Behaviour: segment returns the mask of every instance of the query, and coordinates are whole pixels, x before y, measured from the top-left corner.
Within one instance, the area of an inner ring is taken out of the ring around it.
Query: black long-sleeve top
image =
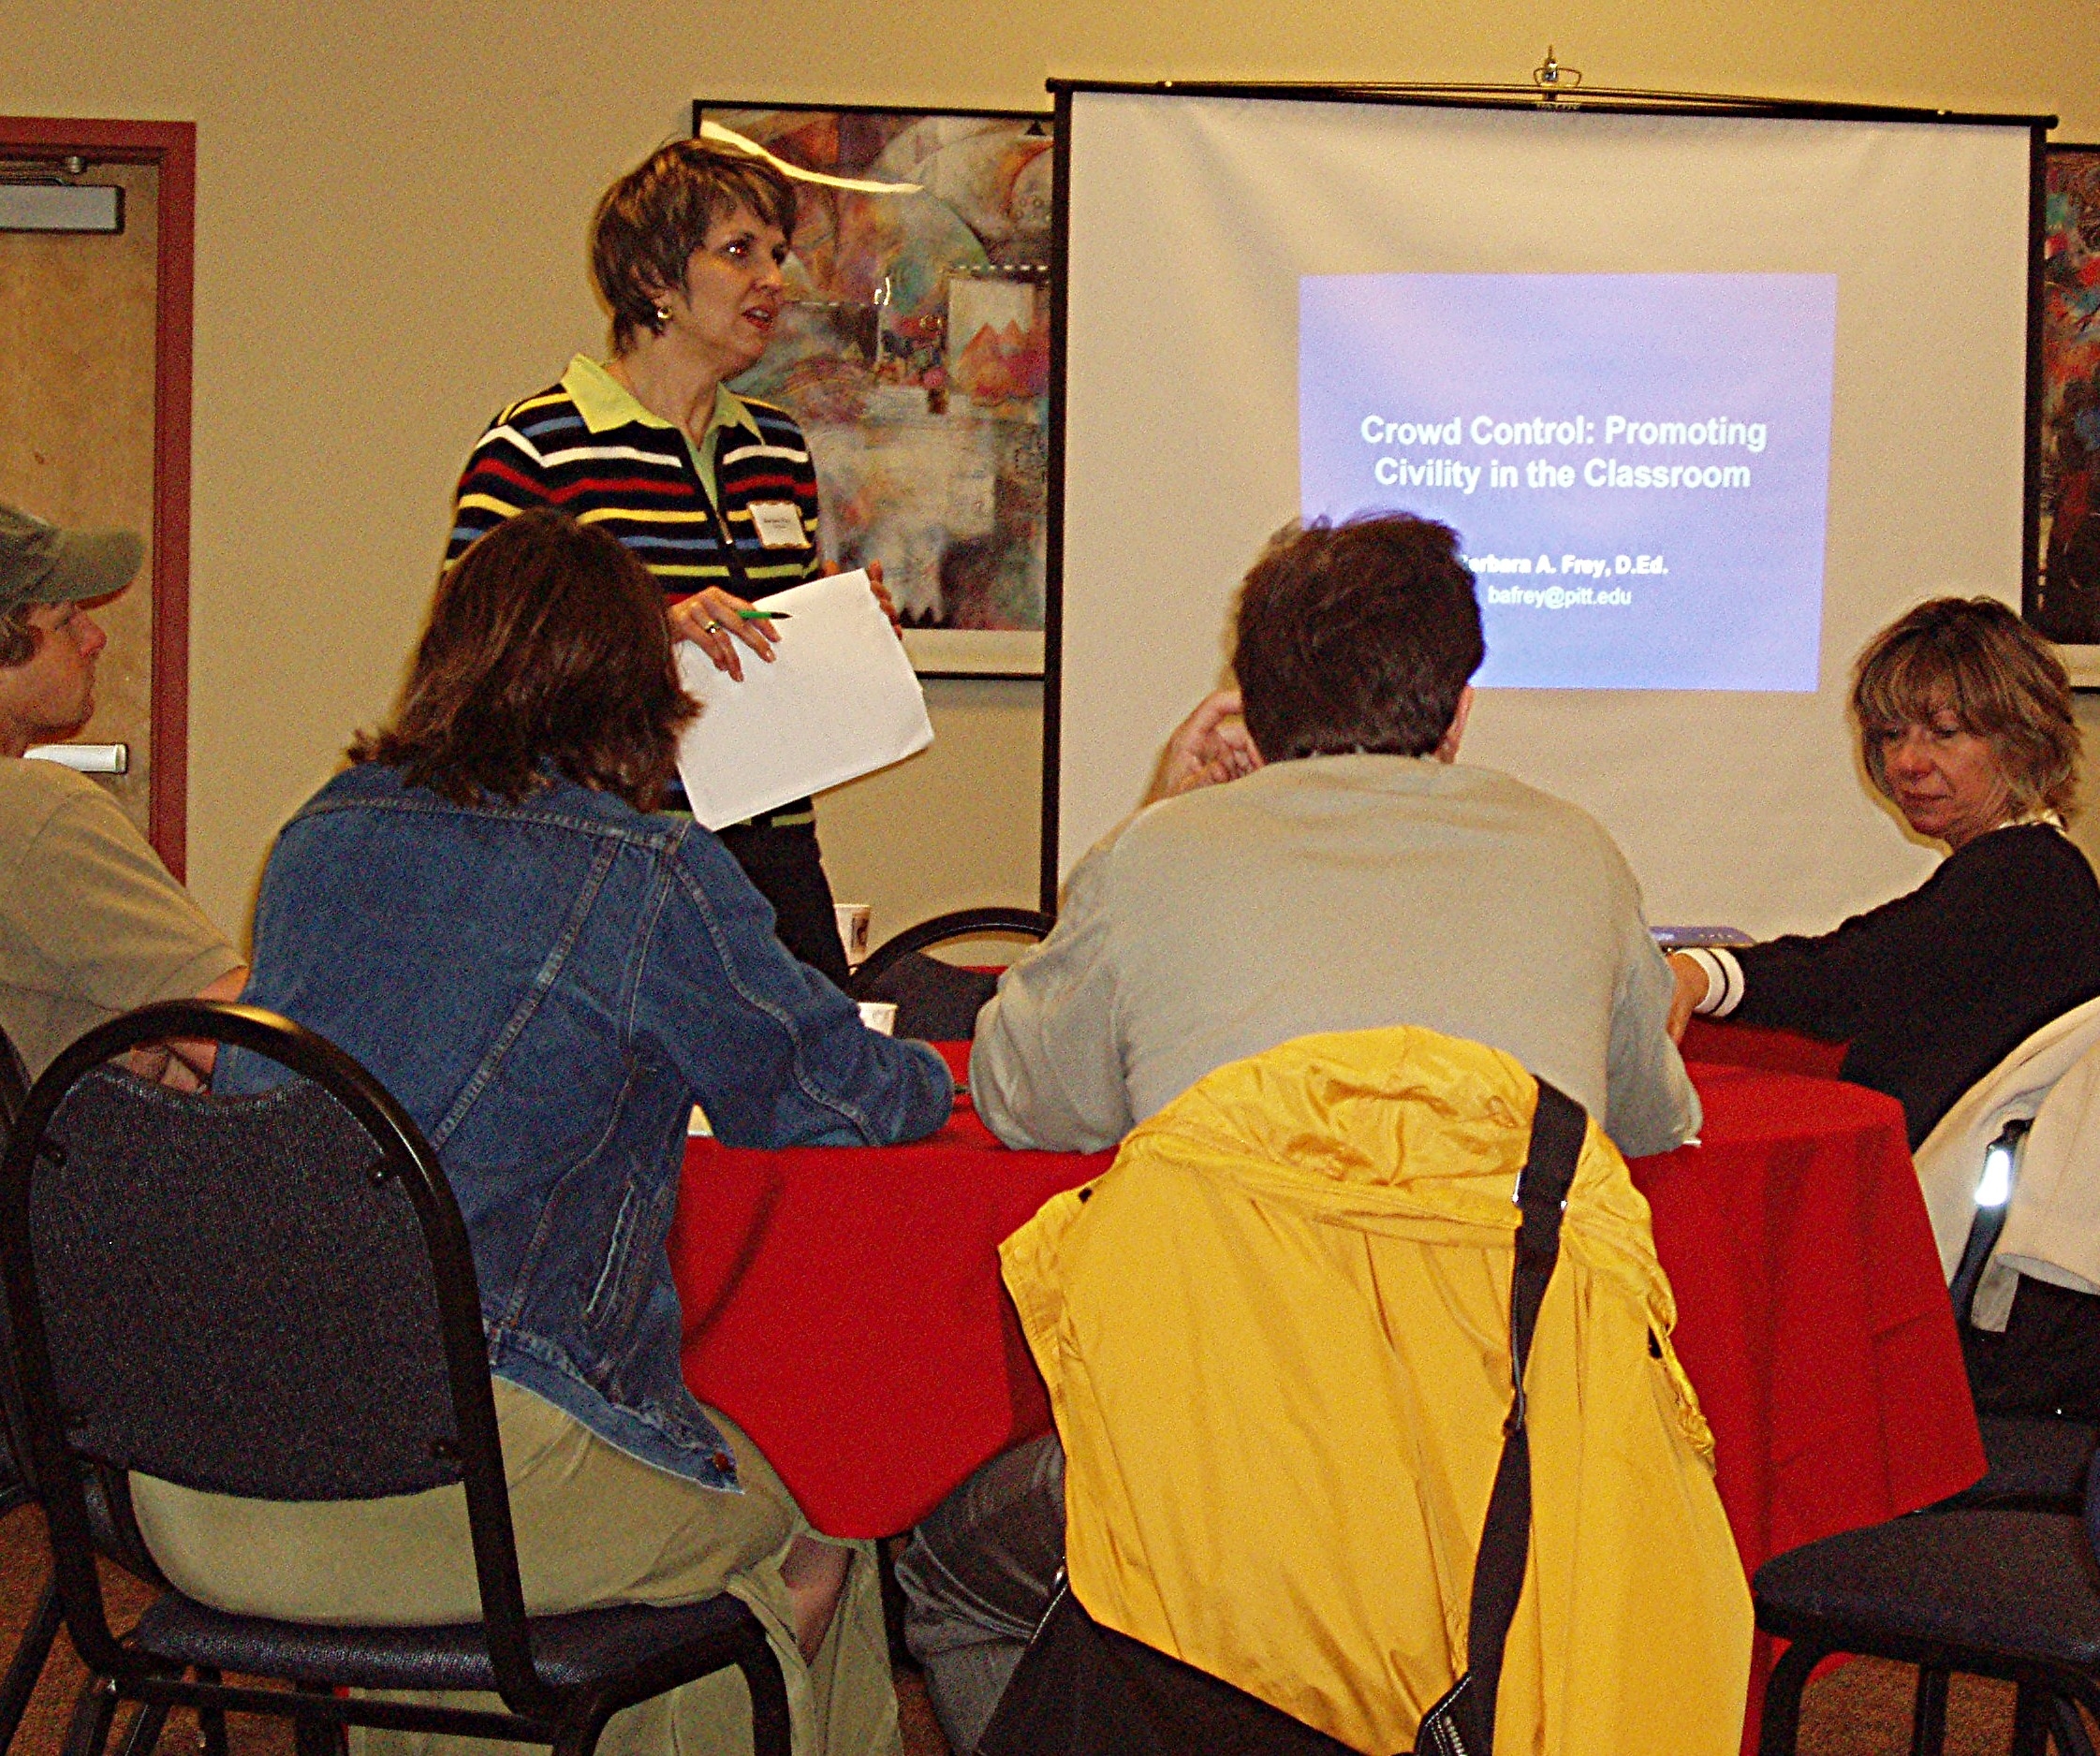
[[[1736,952],[1746,988],[1733,1017],[1849,1044],[1840,1076],[1887,1093],[1902,1103],[1914,1149],[1965,1090],[2036,1029],[2100,992],[2100,886],[2085,856],[2054,827],[2007,827],[1980,837],[1949,856],[1920,888],[1815,937],[1789,936]]]

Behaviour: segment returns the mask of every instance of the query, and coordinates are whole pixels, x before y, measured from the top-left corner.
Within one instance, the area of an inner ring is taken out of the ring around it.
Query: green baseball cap
[[[122,530],[81,531],[61,529],[5,502],[0,502],[0,615],[26,604],[57,604],[106,596],[124,589],[135,576],[144,556],[144,546],[138,534]]]

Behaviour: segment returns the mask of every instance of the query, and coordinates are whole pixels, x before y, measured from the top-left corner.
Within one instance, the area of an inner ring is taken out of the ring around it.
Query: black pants
[[[836,923],[833,897],[821,862],[819,846],[814,824],[785,827],[733,826],[719,832],[724,844],[775,911],[777,935],[793,955],[844,989],[850,977]]]
[[[1983,1415],[2062,1415],[2090,1423],[2100,1422],[2100,1295],[2087,1294],[2021,1276],[2005,1332],[1998,1335],[1961,1324],[1961,1340],[1976,1410]]]

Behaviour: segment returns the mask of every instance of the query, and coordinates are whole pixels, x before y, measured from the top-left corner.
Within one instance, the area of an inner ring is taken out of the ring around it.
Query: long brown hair
[[[379,762],[400,768],[406,780],[461,804],[492,796],[514,804],[545,781],[545,768],[646,811],[654,810],[674,769],[678,732],[699,710],[681,686],[659,589],[648,570],[616,539],[550,508],[519,513],[482,536],[442,576],[401,703],[390,724],[359,737],[348,753],[353,762]]]

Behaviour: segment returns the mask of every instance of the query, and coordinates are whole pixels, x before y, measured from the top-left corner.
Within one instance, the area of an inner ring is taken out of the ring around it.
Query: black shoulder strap
[[[1526,1573],[1531,1525],[1531,1493],[1525,1368],[1543,1297],[1557,1261],[1563,1213],[1588,1123],[1583,1107],[1541,1078],[1529,1150],[1515,1196],[1522,1215],[1517,1239],[1511,1295],[1512,1403],[1505,1426],[1505,1443],[1484,1525],[1472,1588],[1467,1657],[1470,1686],[1463,1698],[1478,1741],[1467,1740],[1466,1749],[1491,1752],[1497,1690],[1507,1634]]]

